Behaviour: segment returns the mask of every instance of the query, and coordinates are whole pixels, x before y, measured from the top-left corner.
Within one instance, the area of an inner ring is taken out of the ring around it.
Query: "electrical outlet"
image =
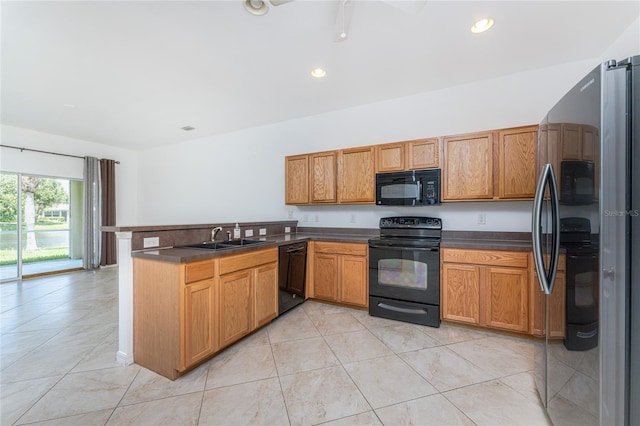
[[[303,216],[303,222],[308,222],[308,216],[309,215],[305,214]]]
[[[144,238],[143,241],[143,248],[158,247],[159,245],[159,237],[150,237],[148,238]]]
[[[485,225],[486,223],[486,213],[479,213],[478,216],[478,224]]]
[[[293,211],[288,211],[287,214],[288,219],[293,219]]]
[[[285,227],[284,230],[285,234],[287,234],[291,232],[291,228],[289,227]]]
[[[252,229],[248,229],[246,230],[245,231],[245,237],[252,237],[253,235],[253,231]]]
[[[351,217],[350,222],[352,223],[356,223],[356,216],[355,214],[351,214]]]
[[[266,235],[267,233],[267,229],[265,228],[260,228],[259,231],[259,235]]]
[[[319,222],[319,215],[315,215],[314,221],[317,222]]]

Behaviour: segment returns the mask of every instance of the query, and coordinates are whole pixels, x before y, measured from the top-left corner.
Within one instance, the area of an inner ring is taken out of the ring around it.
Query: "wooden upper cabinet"
[[[596,156],[597,150],[599,150],[599,140],[598,131],[596,128],[589,126],[582,126],[581,131],[581,144],[582,152],[581,159],[584,161],[596,161]]]
[[[506,199],[533,198],[535,194],[536,180],[536,167],[537,125],[519,128],[507,129],[498,132],[498,198]]]
[[[493,132],[488,132],[455,136],[443,138],[443,146],[444,156],[442,188],[443,200],[449,200],[493,199]]]
[[[336,173],[337,151],[326,152],[313,154],[310,156],[311,196],[311,203],[334,203],[337,201],[336,192]]]
[[[300,155],[298,156],[290,156],[285,158],[285,204],[309,204],[309,155]]]
[[[562,127],[562,135],[561,156],[562,160],[580,160],[581,158],[582,145],[580,139],[580,125],[565,123]]]
[[[397,143],[378,145],[375,147],[376,159],[376,171],[382,173],[384,172],[401,171],[405,170],[406,144],[407,143],[402,142]]]
[[[375,186],[374,147],[359,148],[344,150],[340,152],[338,168],[338,203],[375,203]]]
[[[407,169],[412,170],[418,169],[437,168],[439,167],[440,138],[429,138],[427,139],[414,140],[406,142],[407,146],[407,156],[408,160]]]
[[[561,160],[588,161],[595,161],[597,153],[599,149],[599,138],[598,129],[592,126],[569,123],[563,123],[556,126],[561,126],[562,130],[562,134],[560,146],[558,147],[560,155],[559,156]]]

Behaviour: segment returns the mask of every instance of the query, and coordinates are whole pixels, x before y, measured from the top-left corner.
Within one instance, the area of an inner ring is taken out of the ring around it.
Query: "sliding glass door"
[[[0,253],[0,269],[2,273],[1,279],[6,280],[50,273],[56,271],[82,268],[83,232],[83,182],[69,179],[28,175],[2,173],[2,191],[0,202],[2,237],[2,245]]]
[[[20,233],[19,225],[21,212],[18,206],[19,193],[18,175],[9,173],[0,173],[0,281],[15,279],[20,276],[19,270],[20,268],[18,255],[21,241],[19,237]]]

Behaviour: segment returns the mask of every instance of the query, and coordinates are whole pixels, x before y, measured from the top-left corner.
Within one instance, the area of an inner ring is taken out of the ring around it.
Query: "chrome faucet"
[[[215,241],[216,236],[218,232],[222,230],[222,227],[219,226],[214,228],[213,229],[211,232],[211,241]]]

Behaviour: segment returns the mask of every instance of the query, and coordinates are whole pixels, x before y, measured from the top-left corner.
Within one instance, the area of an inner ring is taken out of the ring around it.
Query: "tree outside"
[[[63,185],[64,180],[24,175],[21,180],[23,223],[23,231],[26,231],[26,243],[24,248],[25,252],[30,253],[35,257],[40,256],[36,236],[36,230],[46,228],[51,229],[66,225],[44,218],[44,211],[59,204],[69,204],[69,196]],[[18,230],[17,180],[15,174],[0,173],[0,231],[14,232]],[[1,247],[3,251],[9,247]],[[6,257],[2,252],[1,257]],[[66,250],[68,256],[68,246]]]

